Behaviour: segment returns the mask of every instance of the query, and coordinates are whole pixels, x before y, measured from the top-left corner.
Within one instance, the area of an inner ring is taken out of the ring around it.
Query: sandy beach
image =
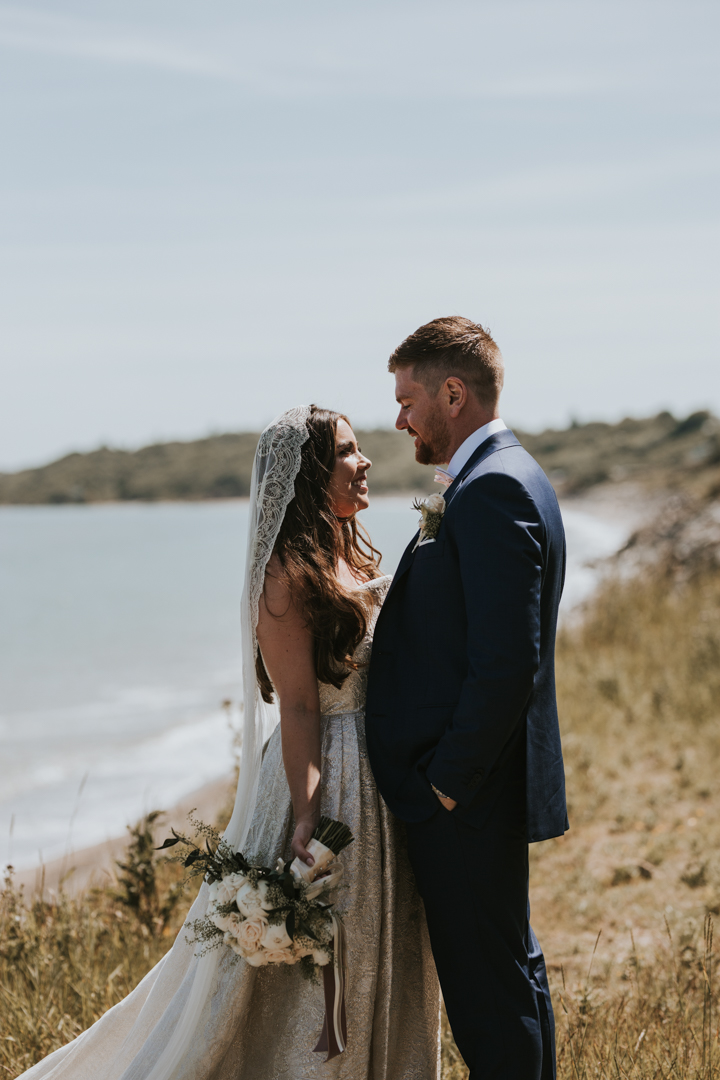
[[[17,883],[23,885],[27,893],[32,894],[42,889],[46,895],[61,888],[72,894],[78,893],[90,886],[108,884],[114,877],[115,861],[121,858],[129,840],[126,832],[102,843],[71,852],[65,856],[37,867],[18,871],[14,876]],[[168,836],[171,825],[178,830],[187,830],[187,814],[194,809],[197,817],[208,823],[213,823],[230,804],[234,796],[235,777],[229,774],[193,791],[165,813],[156,829],[158,837]]]

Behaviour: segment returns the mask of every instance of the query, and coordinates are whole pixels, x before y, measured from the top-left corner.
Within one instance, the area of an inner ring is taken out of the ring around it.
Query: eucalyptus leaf
[[[163,850],[171,847],[175,845],[180,842],[180,838],[167,838],[160,846],[155,848],[155,850]]]

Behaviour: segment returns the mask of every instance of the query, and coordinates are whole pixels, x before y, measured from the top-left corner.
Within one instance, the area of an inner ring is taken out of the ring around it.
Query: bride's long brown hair
[[[295,495],[288,507],[274,547],[279,564],[279,579],[285,584],[313,635],[315,664],[318,679],[339,688],[354,667],[352,654],[367,631],[368,597],[364,590],[351,595],[343,589],[337,578],[338,559],[343,558],[353,573],[366,580],[380,576],[379,565],[381,557],[355,516],[341,520],[333,513],[328,490],[336,459],[336,435],[338,420],[349,421],[345,415],[312,405],[307,423],[309,438],[302,447],[300,470],[295,482]],[[274,689],[259,651],[256,666],[259,686],[264,700],[271,703]]]

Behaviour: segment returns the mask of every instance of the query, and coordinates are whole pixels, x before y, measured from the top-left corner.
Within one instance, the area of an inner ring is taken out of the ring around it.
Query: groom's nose
[[[404,410],[405,409],[401,408],[397,418],[395,424],[396,429],[401,431],[407,429],[409,425],[407,421],[404,416]]]

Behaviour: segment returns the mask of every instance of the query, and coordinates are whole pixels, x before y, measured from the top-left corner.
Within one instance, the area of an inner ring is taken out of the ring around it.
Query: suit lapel
[[[497,451],[511,446],[520,445],[519,441],[510,429],[504,429],[490,436],[478,446],[463,467],[451,485],[447,488],[444,496],[448,504],[450,503],[475,467],[482,461]]]
[[[520,445],[519,441],[509,429],[505,429],[490,436],[475,450],[451,485],[446,490],[444,497],[448,505],[477,464],[498,450],[511,446]],[[412,565],[418,533],[416,532],[404,552],[393,578],[385,600],[386,604],[399,581]]]

